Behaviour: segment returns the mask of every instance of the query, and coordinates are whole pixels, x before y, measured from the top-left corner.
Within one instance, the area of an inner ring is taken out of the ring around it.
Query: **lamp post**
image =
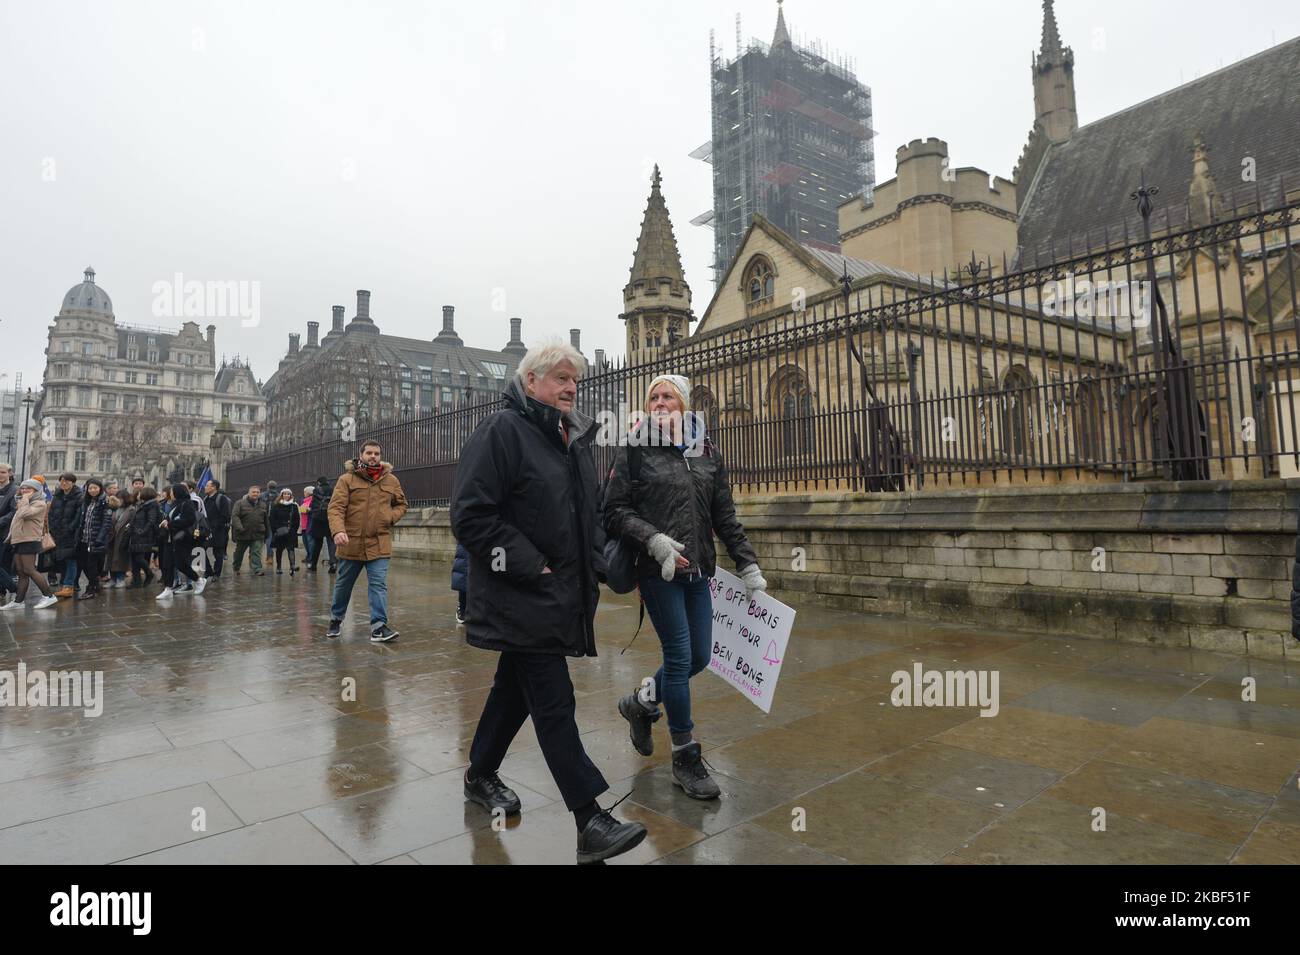
[[[22,400],[24,408],[24,422],[22,442],[22,464],[19,472],[23,480],[27,479],[27,449],[29,442],[30,420],[31,410],[35,400],[32,396],[30,386]]]

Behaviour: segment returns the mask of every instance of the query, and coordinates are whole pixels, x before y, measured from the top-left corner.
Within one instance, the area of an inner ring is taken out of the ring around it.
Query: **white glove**
[[[660,564],[661,577],[666,581],[673,581],[677,569],[676,564],[677,557],[684,551],[684,544],[678,542],[661,533],[658,533],[651,537],[647,544],[647,550],[654,561]]]
[[[739,570],[743,583],[747,592],[747,597],[756,592],[766,591],[767,583],[757,564],[753,563]]]

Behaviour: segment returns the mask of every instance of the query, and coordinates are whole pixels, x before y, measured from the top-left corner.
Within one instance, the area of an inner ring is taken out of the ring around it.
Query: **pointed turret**
[[[771,46],[773,50],[781,46],[792,47],[792,41],[784,19],[782,6],[783,0],[777,0],[778,4],[778,17]]]
[[[1073,76],[1074,57],[1071,48],[1062,45],[1052,0],[1044,0],[1041,47],[1032,60],[1034,91],[1035,118],[1050,143],[1065,142],[1078,127],[1078,121]]]
[[[645,359],[647,349],[657,349],[688,334],[690,321],[691,292],[685,280],[679,252],[668,211],[661,190],[661,176],[657,163],[652,174],[651,189],[643,219],[628,283],[624,289],[625,312],[622,317],[628,324],[628,359],[638,354]]]

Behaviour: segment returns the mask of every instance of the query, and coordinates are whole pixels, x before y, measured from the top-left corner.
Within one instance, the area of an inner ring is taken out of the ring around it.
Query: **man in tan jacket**
[[[336,545],[339,564],[327,637],[339,636],[352,591],[362,568],[366,570],[372,642],[386,642],[398,636],[398,632],[388,626],[387,599],[387,571],[392,551],[390,529],[406,513],[407,500],[390,464],[382,461],[382,450],[378,442],[371,440],[364,443],[357,460],[347,462],[331,496],[328,512],[329,530]]]

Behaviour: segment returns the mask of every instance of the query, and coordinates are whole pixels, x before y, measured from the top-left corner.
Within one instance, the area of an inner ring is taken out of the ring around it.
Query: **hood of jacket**
[[[355,473],[368,479],[369,475],[365,473],[364,466],[355,459],[350,459],[344,462],[344,473]],[[381,470],[380,479],[393,472],[393,466],[388,462],[381,460],[380,464]]]
[[[575,408],[567,412],[562,412],[557,408],[543,403],[528,395],[521,380],[516,375],[507,384],[501,394],[509,407],[535,423],[547,434],[558,432],[561,418],[568,424],[571,439],[584,435],[596,424],[594,419]]]

